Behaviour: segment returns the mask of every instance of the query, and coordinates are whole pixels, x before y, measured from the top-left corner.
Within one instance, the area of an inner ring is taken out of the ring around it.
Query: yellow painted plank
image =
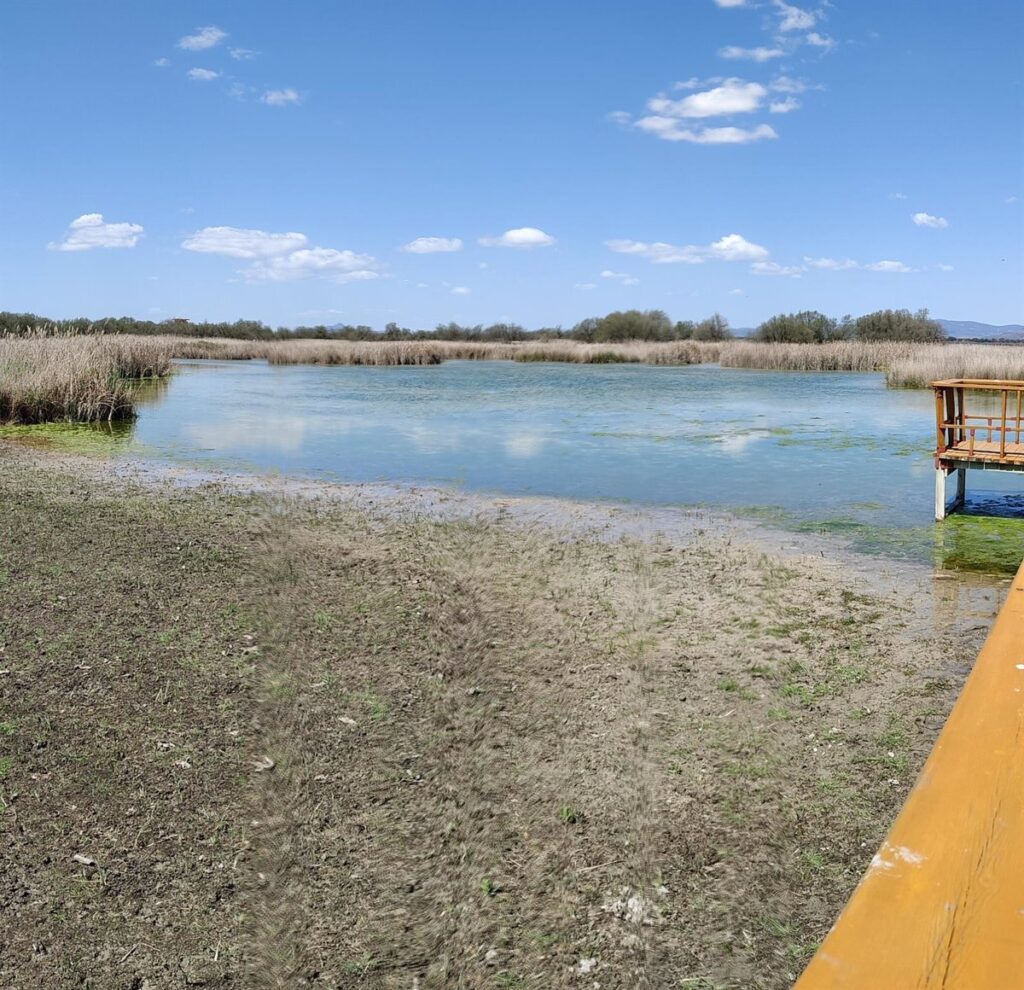
[[[914,788],[887,837],[837,922],[793,990],[1024,990],[1024,570],[1022,566],[992,630]]]

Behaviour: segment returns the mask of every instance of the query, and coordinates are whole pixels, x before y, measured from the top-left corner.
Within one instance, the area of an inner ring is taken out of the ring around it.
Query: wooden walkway
[[[1022,565],[999,616],[910,796],[844,911],[796,985],[794,990],[1024,990],[1024,569]]]

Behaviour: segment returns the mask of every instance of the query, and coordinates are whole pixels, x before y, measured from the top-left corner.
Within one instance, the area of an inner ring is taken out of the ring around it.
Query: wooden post
[[[965,503],[966,491],[966,485],[967,469],[963,467],[959,467],[956,472],[957,478],[956,477],[957,486],[955,506],[958,509],[962,509]]]
[[[935,387],[936,428],[937,440],[937,452],[942,453],[946,448],[946,435],[944,427],[944,399],[942,387]]]

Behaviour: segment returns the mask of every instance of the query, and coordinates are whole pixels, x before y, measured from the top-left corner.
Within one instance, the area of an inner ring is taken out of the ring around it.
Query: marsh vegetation
[[[890,387],[923,388],[932,380],[958,377],[1018,379],[1024,377],[1024,347],[883,340],[831,340],[816,344],[727,339],[629,340],[594,342],[566,339],[515,341],[449,340],[321,340],[315,339],[263,340],[160,335],[144,336],[121,334],[48,336],[41,333],[25,336],[0,336],[0,423],[31,423],[62,420],[99,421],[130,418],[134,411],[134,381],[171,374],[173,359],[265,360],[272,364],[355,365],[385,366],[436,365],[449,360],[510,360],[523,362],[608,363],[640,363],[652,365],[682,365],[720,363],[722,367],[784,371],[835,371],[884,372]]]

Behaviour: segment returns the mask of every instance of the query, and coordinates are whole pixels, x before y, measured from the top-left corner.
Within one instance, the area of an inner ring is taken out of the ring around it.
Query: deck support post
[[[956,496],[953,508],[956,510],[962,509],[965,502],[967,469],[963,467],[958,467],[956,473]]]
[[[937,466],[935,474],[935,517],[936,521],[943,521],[946,515],[946,473],[943,467]]]

